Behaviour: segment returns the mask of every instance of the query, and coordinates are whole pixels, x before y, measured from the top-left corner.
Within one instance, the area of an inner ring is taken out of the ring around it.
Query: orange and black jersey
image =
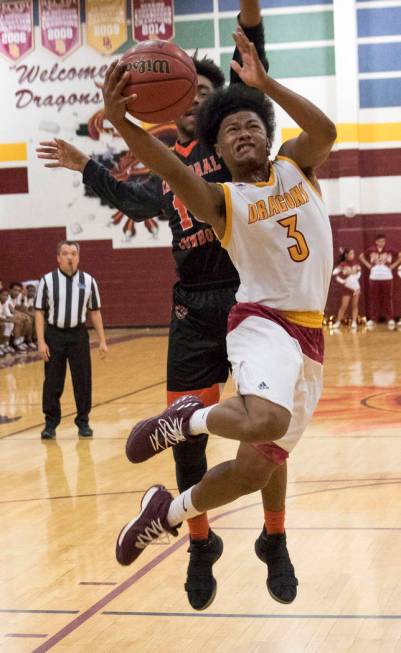
[[[90,159],[84,171],[84,183],[89,185],[95,192],[129,217],[138,222],[156,216],[167,219],[172,233],[172,248],[179,278],[182,284],[189,287],[201,286],[238,285],[238,275],[226,252],[220,245],[210,225],[199,221],[187,210],[179,198],[175,196],[166,183],[154,174],[143,183],[135,181],[119,182],[114,179],[106,168]],[[186,165],[192,168],[210,182],[223,182],[231,178],[222,160],[199,142],[193,141],[186,147],[175,145],[175,153]]]
[[[172,235],[172,248],[180,281],[183,286],[194,288],[229,286],[238,286],[239,280],[238,275],[227,253],[221,246],[210,225],[199,221],[191,214],[163,180],[153,174],[144,181],[131,180],[120,182],[114,179],[105,167],[90,159],[84,170],[83,180],[95,193],[136,222],[157,216],[168,220]],[[176,143],[174,150],[179,159],[207,181],[214,183],[230,181],[231,176],[223,161],[215,153],[196,140],[184,145]],[[248,37],[254,43],[267,71],[268,63],[265,55],[263,23],[256,27],[244,29]],[[232,70],[229,83],[237,83],[241,81]],[[233,59],[239,60],[239,54],[236,48]]]

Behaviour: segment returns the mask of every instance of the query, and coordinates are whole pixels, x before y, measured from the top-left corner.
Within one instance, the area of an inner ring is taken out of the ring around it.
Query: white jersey
[[[295,162],[280,155],[272,164],[270,178],[266,183],[223,183],[226,202],[226,230],[221,243],[227,250],[240,276],[240,285],[236,296],[237,302],[255,302],[281,311],[312,312],[324,313],[333,266],[333,249],[331,228],[328,214],[320,195]]]

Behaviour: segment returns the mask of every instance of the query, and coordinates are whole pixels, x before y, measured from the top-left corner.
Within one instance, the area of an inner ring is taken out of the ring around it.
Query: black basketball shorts
[[[167,390],[174,392],[184,392],[209,387],[215,384],[223,383],[227,380],[229,372],[229,363],[227,359],[226,341],[227,323],[228,314],[235,302],[236,287],[218,288],[203,290],[193,290],[183,289],[178,282],[174,287],[168,351],[167,374]]]

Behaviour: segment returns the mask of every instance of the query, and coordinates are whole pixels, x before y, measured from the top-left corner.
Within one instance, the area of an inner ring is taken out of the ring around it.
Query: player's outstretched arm
[[[260,0],[240,0],[240,12],[238,17],[238,21],[244,32],[249,40],[254,43],[258,56],[267,72],[269,69],[269,63],[266,55],[265,44],[265,39],[263,22],[260,9]],[[230,73],[230,84],[243,82],[232,67]],[[242,65],[241,54],[236,46],[232,59]]]
[[[136,96],[126,97],[122,96],[122,91],[127,80],[129,73],[124,73],[115,61],[108,69],[102,90],[105,104],[105,115],[116,128],[136,157],[155,173],[168,182],[173,191],[196,217],[212,225],[219,237],[223,236],[225,229],[225,209],[224,192],[219,186],[205,182],[186,166],[160,141],[143,129],[127,120],[125,116],[127,102],[136,98]]]
[[[162,198],[161,181],[154,178],[142,183],[117,181],[106,168],[89,157],[71,144],[61,139],[55,139],[51,141],[43,141],[36,150],[38,158],[46,160],[45,167],[52,168],[64,168],[76,171],[80,171],[83,175],[83,182],[88,186],[102,199],[122,212],[136,222],[140,222],[160,214],[162,210]]]
[[[337,135],[334,123],[317,107],[311,102],[302,96],[290,90],[267,75],[257,55],[254,44],[249,41],[242,30],[238,28],[235,34],[234,39],[242,57],[243,63],[242,68],[238,63],[233,61],[231,65],[243,82],[262,91],[283,108],[290,116],[303,130],[298,137],[285,142],[281,147],[279,154],[290,158],[297,162],[300,167],[308,173],[313,173],[314,169],[323,163],[327,158]]]

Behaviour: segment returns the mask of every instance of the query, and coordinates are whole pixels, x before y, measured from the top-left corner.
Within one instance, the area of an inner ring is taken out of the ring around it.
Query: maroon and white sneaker
[[[119,535],[116,544],[116,559],[122,565],[129,565],[136,560],[145,548],[164,533],[169,533],[175,536],[178,536],[178,529],[169,525],[167,521],[167,515],[173,496],[161,485],[154,485],[147,490],[143,496],[141,502],[141,512],[133,519],[124,526]]]
[[[134,463],[142,462],[148,459],[170,447],[185,441],[193,441],[197,439],[189,433],[189,419],[195,411],[204,407],[203,403],[198,397],[190,395],[180,397],[167,407],[163,412],[156,416],[139,422],[132,430],[126,445],[126,454],[129,460]]]

